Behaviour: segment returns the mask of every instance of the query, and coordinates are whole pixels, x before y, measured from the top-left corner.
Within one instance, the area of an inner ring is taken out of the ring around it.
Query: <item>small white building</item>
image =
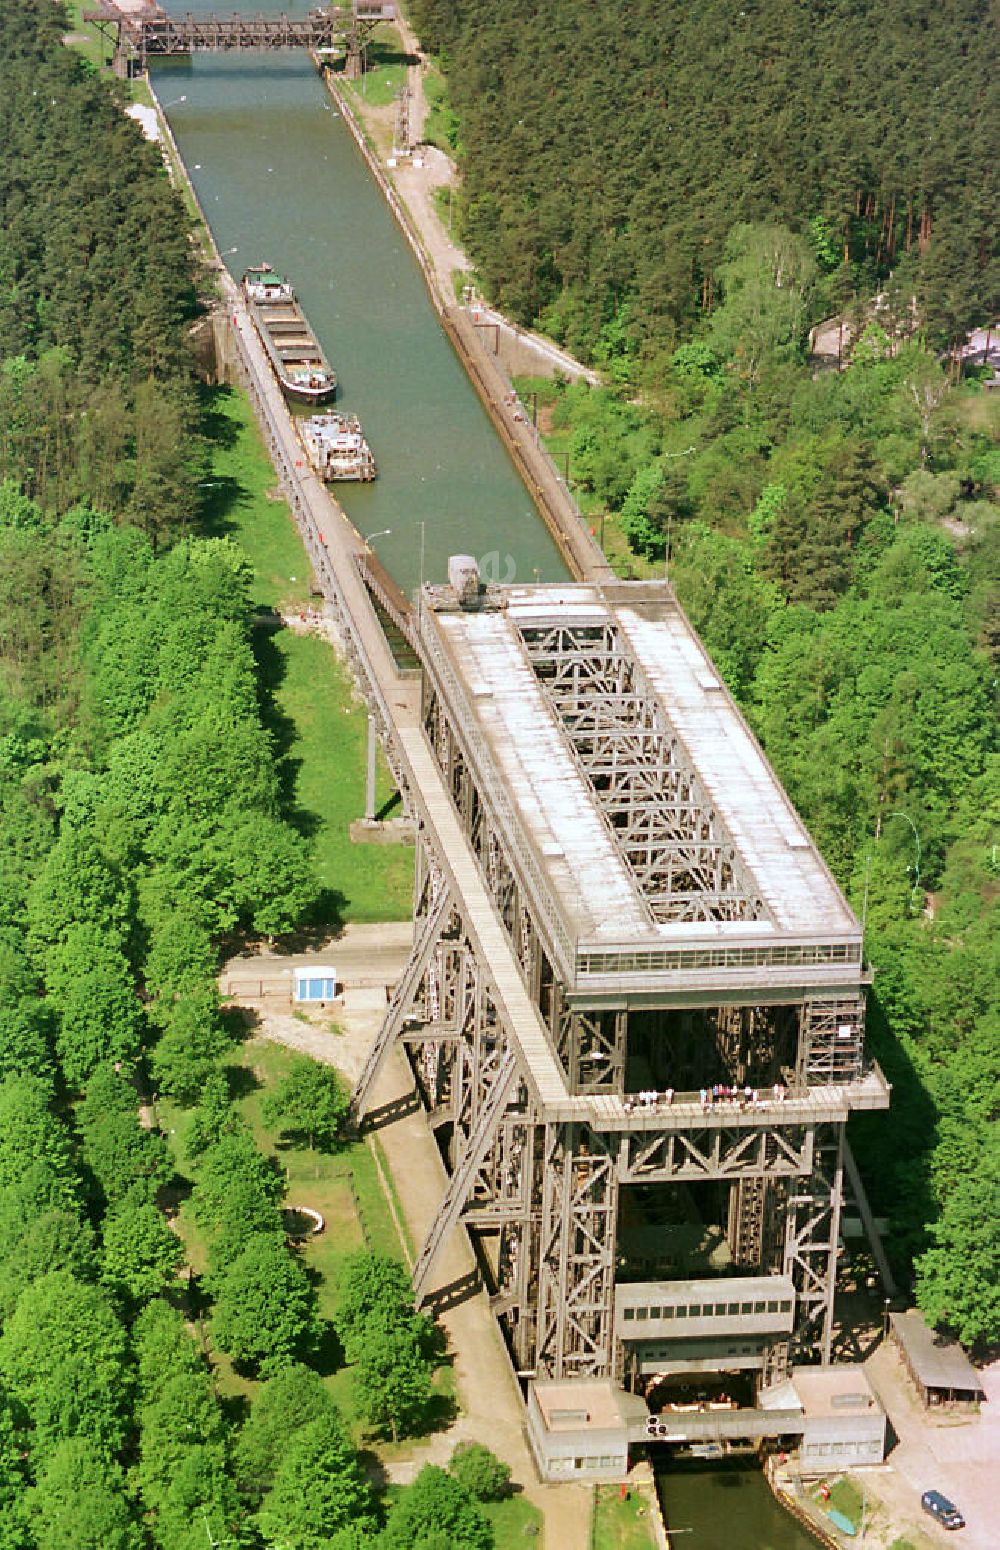
[[[300,1004],[316,1004],[323,1005],[334,1000],[337,993],[337,978],[335,968],[331,966],[317,965],[294,968],[294,1002]]]

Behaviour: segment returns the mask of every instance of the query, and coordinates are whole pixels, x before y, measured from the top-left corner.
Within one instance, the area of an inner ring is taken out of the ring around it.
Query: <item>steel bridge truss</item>
[[[119,11],[113,0],[105,0],[99,7],[83,12],[83,19],[95,24],[113,46],[117,67],[129,52],[142,70],[158,59],[190,55],[195,52],[299,48],[325,54],[346,49],[346,74],[353,78],[363,73],[367,47],[374,29],[380,22],[394,20],[395,6],[376,0],[355,0],[350,7],[318,7],[302,17],[255,15],[171,16],[157,6],[141,11]]]
[[[730,1127],[660,1132],[650,1136],[642,1132],[623,1134],[616,1167],[621,1184],[691,1182],[712,1180],[769,1179],[796,1177],[811,1172],[814,1134],[809,1126],[741,1128],[735,1123]]]
[[[521,638],[531,666],[588,782],[623,859],[635,879],[653,921],[759,919],[765,913],[763,903],[690,760],[614,623],[521,627]]]
[[[846,998],[814,999],[806,1000],[801,1018],[796,1077],[801,1083],[849,1083],[863,1076],[864,1055],[865,1002],[862,996]]]
[[[785,1202],[785,1235],[782,1272],[792,1277],[796,1287],[797,1323],[792,1339],[792,1358],[806,1359],[818,1351],[824,1364],[831,1361],[834,1301],[843,1186],[845,1126],[840,1124],[816,1126],[810,1173],[789,1186]]]

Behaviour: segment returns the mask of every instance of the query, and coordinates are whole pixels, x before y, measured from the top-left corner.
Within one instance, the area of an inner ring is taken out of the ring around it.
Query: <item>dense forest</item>
[[[121,88],[96,76],[59,42],[69,23],[51,0],[19,0],[0,9],[0,701],[0,1547],[4,1550],[193,1550],[211,1544],[401,1550],[424,1540],[490,1550],[494,1531],[481,1503],[505,1492],[508,1472],[485,1449],[467,1446],[446,1469],[426,1467],[387,1510],[359,1461],[357,1436],[400,1436],[428,1426],[440,1334],[414,1307],[402,1261],[365,1248],[344,1256],[333,1317],[287,1235],[282,1210],[289,1157],[342,1149],[347,1095],[331,1068],[292,1056],[260,1102],[264,1121],[286,1149],[280,1170],[241,1108],[233,1053],[243,1032],[221,1009],[216,978],[222,945],[282,933],[310,919],[319,895],[309,844],[293,823],[253,646],[248,560],[233,541],[201,530],[213,412],[194,378],[184,335],[198,288],[184,213],[156,154],[122,112]],[[347,1364],[355,1398],[350,1421],[333,1400],[328,1376]],[[219,1362],[236,1378],[220,1391]]]
[[[890,1252],[928,1314],[982,1348],[1000,1340],[1000,1026],[995,988],[1000,980],[1000,771],[996,720],[1000,626],[1000,397],[956,348],[968,329],[997,315],[995,37],[985,4],[755,3],[682,7],[668,0],[488,4],[485,0],[413,0],[423,42],[439,52],[451,104],[450,137],[462,171],[462,235],[487,294],[601,366],[607,386],[525,383],[540,398],[544,425],[590,519],[625,574],[669,570],[680,596],[863,921],[876,980],[869,1001],[869,1045],[894,1084],[892,1113],[851,1123],[876,1208],[891,1220]],[[833,313],[826,361],[809,356],[809,327]]]
[[[907,0],[888,9],[870,0],[750,0],[738,7],[716,0],[690,7],[677,0],[597,0],[583,7],[571,1],[414,0],[413,12],[425,46],[441,55],[460,128],[463,236],[492,297],[522,321],[536,320],[572,349],[600,361],[632,349],[654,364],[680,342],[692,321],[715,300],[731,228],[738,222],[780,222],[808,235],[825,268],[827,310],[872,291],[888,271],[903,267],[934,343],[950,344],[997,301],[995,148],[1000,134],[995,17],[987,0]]]

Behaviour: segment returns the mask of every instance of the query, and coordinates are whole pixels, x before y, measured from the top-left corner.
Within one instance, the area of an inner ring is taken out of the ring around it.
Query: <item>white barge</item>
[[[375,460],[356,416],[329,412],[298,421],[298,430],[311,465],[316,473],[326,482],[347,481],[372,481],[376,476]]]

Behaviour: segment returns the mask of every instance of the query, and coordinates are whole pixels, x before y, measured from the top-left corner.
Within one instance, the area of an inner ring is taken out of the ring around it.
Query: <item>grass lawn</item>
[[[368,1144],[355,1143],[332,1155],[278,1144],[273,1131],[263,1121],[261,1110],[264,1095],[290,1067],[292,1052],[256,1037],[235,1049],[227,1062],[240,1096],[238,1104],[263,1152],[276,1158],[287,1178],[287,1204],[308,1206],[322,1213],[326,1223],[324,1232],[308,1240],[299,1251],[302,1262],[315,1278],[321,1317],[330,1321],[336,1308],[336,1276],[345,1256],[364,1246],[403,1259],[401,1247]],[[327,1384],[360,1443],[364,1432],[353,1411],[352,1372],[338,1362],[335,1348],[322,1353],[320,1363]],[[219,1392],[225,1398],[251,1400],[260,1383],[237,1372],[226,1354],[209,1349]],[[205,1270],[208,1260],[206,1239],[196,1223],[188,1199],[177,1215],[189,1262],[197,1275]],[[186,1171],[180,1148],[185,1116],[175,1105],[162,1102],[159,1116],[173,1147],[179,1171]],[[437,1373],[435,1386],[444,1396],[450,1395],[451,1369],[445,1365]],[[331,1025],[330,1039],[338,1037]]]
[[[374,921],[408,919],[412,904],[413,849],[409,846],[353,844],[349,824],[363,815],[366,771],[367,714],[347,670],[326,640],[317,635],[261,628],[253,635],[261,681],[269,700],[264,709],[280,755],[289,812],[314,842],[317,871],[326,896],[324,920]],[[309,605],[310,566],[285,500],[268,497],[276,482],[245,395],[228,388],[206,392],[205,424],[213,448],[205,512],[209,531],[232,536],[242,546],[253,568],[252,597],[260,609],[297,613]],[[383,765],[377,793],[383,807],[391,801],[395,790]]]
[[[405,83],[407,75],[407,59],[400,34],[392,25],[381,25],[375,29],[367,51],[367,71],[361,80],[351,80],[342,75],[337,80],[363,102],[372,107],[383,107],[392,103],[397,93]]]
[[[253,569],[253,599],[261,608],[296,609],[309,602],[310,567],[285,499],[272,499],[268,492],[276,490],[277,478],[263,444],[247,396],[233,388],[204,389],[204,431],[211,444],[211,467],[205,487],[204,527],[211,533],[232,536],[244,549]]]
[[[621,1500],[618,1486],[597,1486],[591,1550],[649,1550],[654,1543],[647,1502],[636,1492],[631,1490],[625,1502]]]
[[[542,1532],[542,1514],[534,1505],[521,1495],[517,1494],[497,1503],[482,1504],[482,1510],[493,1525],[497,1550],[521,1550],[533,1540],[540,1541]]]
[[[65,6],[69,19],[70,35],[73,39],[72,47],[93,65],[98,67],[109,63],[112,50],[109,41],[105,39],[94,25],[83,21],[82,16],[83,10],[92,8],[90,0],[68,0]]]
[[[856,1527],[860,1525],[863,1503],[861,1492],[850,1480],[845,1477],[830,1485],[829,1500],[824,1502],[820,1496],[818,1488],[813,1491],[813,1498],[824,1507],[830,1507],[843,1514],[854,1523]]]

